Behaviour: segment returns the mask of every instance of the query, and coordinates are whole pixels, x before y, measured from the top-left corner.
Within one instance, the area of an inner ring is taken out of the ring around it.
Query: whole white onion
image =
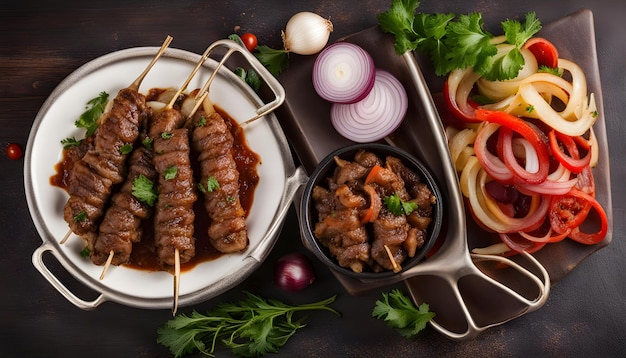
[[[295,53],[301,55],[310,55],[315,54],[322,50],[328,42],[330,35],[333,30],[333,25],[330,20],[324,18],[317,14],[310,12],[299,12],[292,16],[287,23],[285,30],[282,35],[284,49],[288,52]]]

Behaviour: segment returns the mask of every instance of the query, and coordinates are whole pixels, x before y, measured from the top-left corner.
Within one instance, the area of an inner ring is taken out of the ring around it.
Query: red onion
[[[375,76],[375,68],[373,59],[365,50],[354,44],[346,42],[338,42],[329,46],[319,54],[313,66],[312,81],[315,89],[319,96],[331,102],[338,103],[353,103],[365,98],[372,88],[374,84]]]
[[[385,137],[395,130],[401,123],[406,113],[408,106],[408,98],[405,90],[401,83],[390,73],[381,69],[376,69],[375,83],[368,95],[360,101],[352,104],[344,104],[334,103],[331,108],[331,121],[336,130],[347,139],[360,143],[376,141]]]
[[[277,262],[274,269],[274,281],[276,285],[282,289],[289,291],[299,291],[311,285],[315,279],[313,267],[308,258],[304,254],[297,252],[282,256]]]

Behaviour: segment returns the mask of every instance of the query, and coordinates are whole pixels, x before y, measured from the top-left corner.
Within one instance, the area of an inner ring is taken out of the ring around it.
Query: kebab
[[[98,224],[111,193],[112,186],[122,182],[124,178],[126,161],[128,154],[122,149],[129,145],[133,145],[139,135],[139,123],[148,116],[149,110],[145,101],[145,96],[138,91],[140,84],[153,66],[171,42],[172,37],[168,36],[158,52],[146,68],[130,86],[121,90],[113,100],[110,109],[99,118],[99,126],[94,134],[93,145],[82,158],[75,163],[70,176],[68,188],[69,198],[64,208],[64,218],[70,227],[70,231],[83,238],[87,243],[90,250],[94,247],[97,235]],[[60,243],[63,243],[69,236],[69,232]]]
[[[204,204],[210,220],[208,231],[208,236],[212,246],[223,253],[231,253],[243,251],[248,245],[247,228],[245,218],[246,214],[241,204],[239,196],[239,173],[233,155],[233,137],[223,117],[216,111],[208,97],[205,95],[201,97],[202,107],[194,115],[190,124],[192,128],[192,145],[194,150],[198,152],[198,159],[200,166],[200,178],[199,187],[204,196]]]
[[[151,216],[152,212],[153,198],[145,198],[140,196],[142,201],[136,195],[136,189],[138,184],[148,185],[152,186],[157,176],[152,160],[152,150],[142,146],[133,151],[129,159],[128,175],[120,190],[112,196],[111,205],[107,210],[99,227],[99,234],[91,253],[92,262],[97,265],[105,264],[100,280],[102,280],[110,264],[117,265],[127,263],[130,259],[133,244],[142,240],[141,221]]]
[[[167,106],[153,116],[151,120],[148,136],[153,142],[153,162],[158,178],[158,203],[155,209],[154,226],[154,237],[157,255],[161,265],[174,266],[174,295],[172,313],[176,313],[178,305],[178,296],[180,281],[180,264],[187,262],[195,255],[195,246],[194,229],[195,213],[192,207],[197,198],[190,158],[189,134],[187,128],[183,126],[186,119],[180,110],[173,108],[176,102],[206,58],[207,52],[202,58],[185,82],[174,95]]]

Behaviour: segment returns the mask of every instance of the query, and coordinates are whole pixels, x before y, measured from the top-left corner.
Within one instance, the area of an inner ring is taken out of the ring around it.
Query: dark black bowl
[[[397,274],[392,271],[372,272],[365,272],[357,273],[348,268],[341,267],[336,260],[329,254],[328,249],[319,242],[314,235],[314,229],[317,218],[317,213],[311,196],[314,187],[333,174],[336,165],[334,160],[335,156],[352,161],[357,151],[363,149],[377,154],[380,158],[384,158],[388,155],[392,155],[400,159],[404,165],[410,168],[420,175],[431,191],[438,201],[433,206],[433,219],[428,229],[427,237],[422,247],[416,252],[415,256],[404,261],[402,265],[402,271],[406,271],[420,262],[430,250],[436,241],[442,226],[443,210],[442,196],[438,185],[428,169],[418,160],[410,154],[399,148],[377,143],[367,143],[347,146],[336,150],[325,157],[314,170],[305,187],[300,205],[300,228],[303,243],[315,256],[331,269],[338,273],[361,280],[384,279]]]

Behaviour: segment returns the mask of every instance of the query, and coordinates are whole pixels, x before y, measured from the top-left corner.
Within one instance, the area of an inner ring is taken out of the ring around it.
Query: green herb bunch
[[[416,0],[393,0],[391,7],[385,12],[379,14],[377,19],[382,30],[395,36],[395,50],[399,54],[414,50],[429,55],[434,65],[436,74],[442,76],[456,69],[464,69],[470,67],[477,73],[489,80],[506,80],[516,77],[525,62],[520,50],[524,43],[541,29],[541,25],[534,12],[526,14],[524,24],[514,20],[506,20],[501,23],[504,34],[503,43],[510,44],[509,48],[499,52],[495,42],[495,37],[484,29],[482,15],[477,12],[465,15],[445,14],[428,14],[416,12],[420,2]]]
[[[328,305],[335,301],[335,296],[319,302],[294,306],[288,305],[275,299],[264,299],[256,295],[246,292],[246,299],[237,303],[225,303],[217,306],[213,311],[203,314],[194,311],[189,315],[179,315],[168,322],[158,330],[157,342],[169,348],[171,353],[178,357],[198,351],[211,357],[219,343],[231,349],[236,356],[249,357],[259,356],[268,353],[276,353],[281,347],[285,345],[289,338],[305,325],[293,317],[294,313],[301,311],[323,310],[339,314]]]

